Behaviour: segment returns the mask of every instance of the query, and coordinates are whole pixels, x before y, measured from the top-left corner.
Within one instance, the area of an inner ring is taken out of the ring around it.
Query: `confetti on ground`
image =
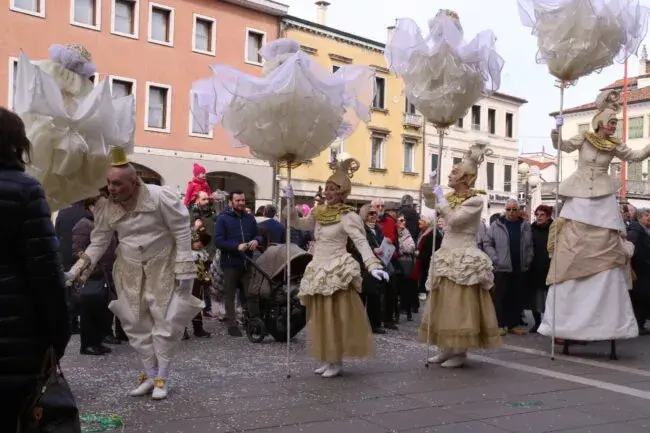
[[[539,401],[535,401],[531,402],[507,402],[504,404],[506,407],[517,408],[523,408],[538,407],[543,405],[543,403]]]
[[[82,433],[98,433],[112,431],[114,430],[123,429],[124,425],[121,417],[116,415],[101,415],[89,413],[81,415]]]

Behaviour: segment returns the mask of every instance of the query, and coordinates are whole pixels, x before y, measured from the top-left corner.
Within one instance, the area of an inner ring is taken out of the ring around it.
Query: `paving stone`
[[[453,412],[450,408],[430,407],[428,408],[415,409],[376,415],[371,418],[366,417],[364,418],[373,423],[392,430],[398,431],[456,423],[469,420],[467,416]]]
[[[598,425],[606,424],[606,420],[569,408],[556,409],[558,410],[535,412],[494,418],[483,420],[483,422],[503,429],[518,433],[545,433],[555,431],[559,431],[578,427],[585,428]]]

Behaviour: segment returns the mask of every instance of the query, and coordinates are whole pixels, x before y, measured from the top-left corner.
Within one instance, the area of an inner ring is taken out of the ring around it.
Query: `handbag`
[[[82,297],[95,297],[108,298],[109,293],[109,289],[108,284],[105,277],[94,280],[88,280],[81,286],[80,291]]]
[[[405,277],[409,277],[412,273],[414,269],[415,265],[415,259],[413,255],[408,254],[397,257],[402,273]]]
[[[78,408],[71,390],[64,376],[59,363],[56,358],[54,349],[51,345],[46,353],[40,377],[34,391],[28,400],[25,409],[21,414],[18,423],[18,433],[81,433],[81,427]]]

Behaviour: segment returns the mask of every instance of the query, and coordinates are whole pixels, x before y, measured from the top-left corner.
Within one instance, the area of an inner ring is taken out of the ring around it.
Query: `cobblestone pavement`
[[[83,413],[120,415],[124,421],[124,433],[189,433],[253,432],[258,433],[384,433],[393,432],[424,433],[535,433],[552,432],[575,433],[647,433],[650,429],[650,335],[619,343],[619,361],[608,361],[608,343],[594,343],[573,349],[574,357],[548,357],[549,339],[535,335],[506,337],[506,346],[500,350],[473,353],[467,367],[455,370],[446,370],[436,366],[425,368],[426,348],[416,341],[416,322],[402,323],[399,330],[377,337],[377,353],[374,359],[346,363],[343,377],[325,380],[312,374],[314,364],[305,354],[305,334],[301,332],[291,347],[291,377],[287,378],[286,345],[269,341],[255,345],[242,338],[227,337],[221,323],[210,321],[206,327],[215,334],[209,339],[191,339],[182,343],[170,381],[170,395],[167,401],[155,402],[147,398],[129,398],[126,393],[134,384],[140,370],[137,356],[127,345],[117,346],[113,354],[103,357],[79,356],[77,336],[69,347],[63,366]]]

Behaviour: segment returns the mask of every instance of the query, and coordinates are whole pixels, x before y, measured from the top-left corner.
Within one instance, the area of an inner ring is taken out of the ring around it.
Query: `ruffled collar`
[[[603,151],[609,152],[615,149],[619,145],[621,144],[621,141],[614,137],[605,138],[601,137],[595,133],[591,132],[587,132],[584,134],[584,138],[597,149]]]
[[[126,211],[122,205],[109,201],[107,202],[108,210],[107,208],[108,216],[108,224],[113,225],[127,214],[147,212],[152,212],[156,210],[156,205],[146,184],[140,183],[137,202],[135,208],[131,211]]]
[[[329,225],[338,223],[341,219],[341,215],[350,212],[354,212],[355,208],[351,206],[341,203],[337,204],[331,205],[325,205],[319,206],[314,209],[311,214],[314,218],[316,222],[322,225]]]
[[[452,209],[457,207],[461,205],[465,201],[470,198],[480,195],[486,195],[486,192],[482,190],[470,189],[464,194],[459,194],[454,191],[446,195],[446,198],[449,204]]]

